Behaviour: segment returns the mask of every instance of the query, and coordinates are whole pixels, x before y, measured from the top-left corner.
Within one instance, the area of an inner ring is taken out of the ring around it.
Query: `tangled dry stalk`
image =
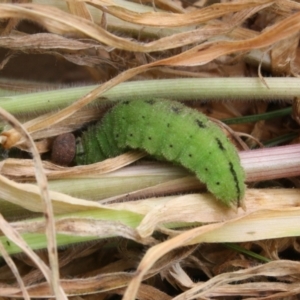
[[[51,147],[51,138],[61,133],[73,131],[102,116],[110,102],[132,97],[168,97],[183,100],[224,100],[206,103],[194,101],[190,104],[219,120],[261,114],[286,107],[294,100],[292,120],[289,112],[278,119],[254,121],[233,125],[227,130],[238,147],[244,150],[263,143],[289,137],[287,144],[298,144],[298,99],[300,4],[290,0],[190,1],[175,1],[163,0],[136,2],[117,0],[25,1],[6,1],[0,4],[1,35],[0,40],[1,66],[0,97],[1,117],[12,126],[1,133],[1,143],[4,148],[18,147],[33,153],[33,159],[9,158],[2,161],[0,180],[0,249],[1,253],[0,294],[3,299],[15,297],[29,298],[54,297],[61,299],[76,297],[102,299],[226,299],[297,299],[300,277],[299,248],[300,195],[299,186],[299,147],[275,148],[269,152],[244,151],[241,156],[248,178],[248,190],[245,197],[245,209],[228,209],[215,202],[212,195],[198,192],[204,188],[189,174],[177,167],[149,161],[128,166],[146,155],[141,152],[133,152],[89,166],[61,167],[40,159],[38,152],[47,153]],[[87,87],[73,86],[83,82],[94,84]],[[30,61],[35,71],[25,67]],[[285,101],[268,103],[272,98]],[[38,186],[33,182],[36,175]]]

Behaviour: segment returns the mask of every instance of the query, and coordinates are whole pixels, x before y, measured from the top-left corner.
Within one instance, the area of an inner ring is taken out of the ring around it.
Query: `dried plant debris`
[[[131,2],[122,0],[34,1],[21,0],[0,2],[0,89],[1,125],[0,226],[0,298],[44,298],[71,299],[76,296],[85,299],[186,299],[298,299],[300,292],[300,250],[299,241],[300,203],[299,176],[300,165],[298,100],[300,96],[299,79],[299,50],[300,4],[296,1],[283,0],[193,1],[174,1],[164,0]],[[238,150],[247,185],[243,206],[233,209],[215,201],[214,196],[190,173],[177,166],[155,161],[142,152],[133,151],[87,166],[76,166],[73,162],[77,140],[90,124],[100,119],[119,100],[164,98],[180,101],[212,118],[223,121],[217,123]],[[13,158],[12,148],[20,150]]]

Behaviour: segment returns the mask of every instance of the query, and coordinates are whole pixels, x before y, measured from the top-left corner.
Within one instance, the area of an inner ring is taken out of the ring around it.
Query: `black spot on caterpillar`
[[[200,128],[205,128],[206,126],[207,125],[203,124],[204,123],[200,120],[197,119],[195,120],[197,124]]]
[[[166,100],[134,100],[120,102],[107,113],[102,120],[82,134],[81,141],[77,144],[76,155],[76,164],[89,164],[119,155],[128,149],[142,149],[156,158],[178,163],[196,174],[201,181],[207,184],[207,189],[226,205],[230,205],[241,200],[245,192],[245,175],[236,149],[219,127],[202,114],[177,102]]]
[[[225,151],[225,149],[222,143],[219,138],[215,138],[220,150]]]

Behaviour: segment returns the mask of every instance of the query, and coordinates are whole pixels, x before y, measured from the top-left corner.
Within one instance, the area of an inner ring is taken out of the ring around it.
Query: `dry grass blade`
[[[120,0],[24,1],[1,2],[0,71],[0,107],[16,115],[24,126],[8,116],[10,126],[6,132],[5,121],[0,139],[5,148],[18,147],[0,153],[11,157],[1,162],[0,189],[0,253],[0,297],[20,298],[79,297],[105,300],[115,298],[156,300],[219,299],[296,299],[300,293],[299,284],[300,188],[299,120],[296,103],[293,112],[295,120],[291,118],[290,102],[300,97],[299,79],[300,53],[299,49],[300,5],[296,1],[282,0],[195,1],[145,0],[143,4]],[[241,162],[247,176],[247,190],[245,196],[245,209],[224,207],[190,174],[180,168],[144,158],[145,152],[131,152],[88,166],[61,167],[46,161],[41,162],[36,150],[47,160],[55,137],[64,132],[74,132],[76,139],[93,122],[99,120],[116,101],[138,98],[165,98],[182,101],[210,117],[232,124],[226,134],[239,149],[252,149],[258,145],[290,145],[240,152]],[[36,91],[32,94],[11,95],[25,91]],[[48,91],[61,86],[70,88],[62,90]],[[34,161],[21,149],[34,154]],[[88,82],[89,86],[75,87]]]
[[[0,18],[25,18],[37,22],[45,27],[51,32],[56,34],[75,33],[83,34],[100,42],[113,47],[122,48],[129,51],[141,51],[144,47],[138,44],[112,34],[98,26],[97,26],[92,22],[82,18],[76,17],[75,15],[71,15],[53,7],[49,6],[34,4],[13,5],[5,4],[1,4]]]
[[[260,211],[260,212],[249,215],[240,219],[236,219],[228,222],[213,224],[193,229],[182,233],[164,242],[150,248],[140,263],[135,273],[135,275],[124,295],[124,300],[134,300],[144,275],[159,258],[178,247],[186,245],[208,242],[214,242],[216,237],[219,242],[223,239],[229,241],[232,237],[236,242],[241,234],[242,227],[238,226],[237,228],[237,232],[231,231],[229,228],[236,222],[246,222],[243,227],[246,231],[245,234],[249,236],[249,240],[253,240],[255,234],[256,235],[255,239],[263,239],[263,237],[259,237],[259,232],[257,231],[264,227],[257,222],[262,216],[264,220],[268,219],[275,223],[281,220],[281,215],[280,211]],[[289,228],[293,224],[297,224],[300,220],[299,211],[294,214],[291,210],[291,212],[284,222],[291,222]],[[290,272],[290,266],[293,266],[291,275],[299,273],[299,267],[295,267],[292,262],[288,262],[288,272]],[[212,285],[212,282],[218,281],[219,277],[215,277],[211,280],[203,284],[204,287]],[[220,279],[228,276],[230,282],[234,273],[220,275]],[[274,230],[270,227],[270,232],[265,234],[274,234]],[[245,272],[250,272],[255,272],[255,268],[253,269],[249,269]],[[283,273],[283,269],[280,268],[278,272]],[[285,266],[285,262],[283,260],[281,265]],[[277,276],[276,271],[271,275]],[[245,235],[243,235],[243,240],[245,240]],[[228,228],[230,232],[226,232]],[[299,231],[295,234],[298,235]],[[254,225],[256,229],[252,227]],[[193,294],[193,288],[191,292]]]
[[[168,27],[173,27],[193,25],[198,25],[207,21],[218,18],[232,12],[238,12],[242,10],[246,10],[252,8],[256,8],[260,10],[273,4],[274,0],[266,0],[260,1],[246,0],[241,3],[216,3],[200,10],[189,12],[182,14],[158,12],[140,13],[136,13],[117,6],[111,1],[88,0],[83,2],[90,3],[96,7],[121,19],[127,21],[141,25],[147,26]],[[159,23],[157,22],[157,18],[159,18]]]
[[[16,278],[22,293],[22,297],[26,300],[30,300],[30,298],[25,286],[25,285],[20,274],[16,265],[13,260],[8,254],[3,246],[1,242],[0,243],[0,252],[2,256],[5,260],[7,264],[10,268],[14,274],[14,275]],[[0,217],[1,219],[3,218],[1,217]]]
[[[93,276],[88,278],[66,279],[61,280],[61,285],[69,296],[95,294],[100,290],[106,294],[114,293],[123,294],[125,288],[131,279],[133,274],[131,273],[120,270],[120,265],[123,267],[132,267],[134,262],[126,262],[126,264],[117,264],[112,264],[107,268],[102,269],[101,275]],[[177,250],[170,253],[165,257],[158,262],[160,263],[153,267],[145,277],[148,278],[166,269],[175,261],[184,259],[194,251],[195,247],[189,247]],[[28,292],[31,297],[47,297],[52,296],[48,286],[43,283],[37,283],[28,287]],[[146,299],[156,299],[155,296],[162,296],[163,298],[158,299],[171,299],[166,294],[154,288],[143,285],[141,291],[139,291],[139,295],[149,297]],[[3,288],[0,294],[7,297],[16,296],[22,295],[18,289],[12,290],[8,288]],[[148,294],[150,291],[154,293],[153,295]]]
[[[13,242],[17,245],[31,258],[33,262],[35,262],[39,269],[43,274],[46,280],[50,285],[51,283],[51,272],[47,265],[43,262],[33,250],[29,247],[18,232],[12,228],[10,224],[6,222],[2,216],[1,214],[0,217],[0,222],[1,230],[5,235],[9,237],[9,240]]]
[[[52,269],[50,273],[44,273],[47,277],[49,283],[54,294],[58,297],[62,299],[66,299],[64,292],[61,288],[59,282],[58,262],[57,251],[57,247],[55,233],[55,226],[53,220],[53,214],[52,205],[50,201],[49,192],[47,186],[47,180],[46,176],[43,171],[41,159],[38,152],[33,140],[24,127],[11,115],[5,111],[0,107],[0,116],[18,131],[21,137],[25,139],[25,143],[27,147],[34,157],[36,176],[39,188],[39,193],[44,205],[43,210],[45,214],[46,218],[46,231],[48,238],[49,236],[48,243],[49,259]],[[12,230],[3,228],[5,224],[4,220],[1,215],[2,231],[10,230],[8,236],[14,235],[18,239],[18,243],[22,243],[23,248],[26,247],[26,252],[30,252],[31,256],[33,253],[32,251],[28,251],[29,249],[26,244],[24,246],[24,243],[18,234]]]
[[[202,44],[180,54],[167,59],[155,62],[153,65],[163,65],[161,64],[177,66],[179,65],[192,66],[203,65],[223,55],[234,53],[240,51],[248,51],[252,49],[259,49],[274,45],[276,43],[294,36],[297,35],[300,27],[300,23],[299,19],[300,13],[295,13],[295,14],[274,25],[258,36],[256,37],[240,41],[225,41],[206,43]]]
[[[264,265],[241,271],[234,272],[226,274],[222,274],[213,278],[205,283],[198,284],[193,288],[179,296],[174,298],[174,300],[193,299],[197,297],[209,297],[216,294],[212,291],[215,287],[219,287],[228,283],[233,283],[233,282],[246,280],[254,275],[257,276],[269,276],[280,277],[291,276],[299,274],[299,263],[294,263],[287,261],[282,260],[268,263]],[[276,297],[279,297],[298,294],[299,288],[295,286],[292,286],[292,290],[277,294]],[[270,299],[274,297],[259,297],[259,286],[261,283],[255,284],[255,294],[261,299]],[[264,291],[272,288],[270,287],[263,287]],[[134,299],[132,298],[126,298],[129,299]]]
[[[67,2],[68,7],[71,14],[74,15],[78,16],[85,19],[92,21],[92,17],[87,8],[86,4],[82,2],[77,1],[75,2]]]
[[[87,41],[83,42],[75,40],[71,40],[61,36],[53,34],[45,33],[39,33],[32,35],[11,35],[7,37],[2,37],[0,40],[0,46],[6,48],[13,50],[17,50],[24,51],[28,52],[28,53],[44,49],[51,50],[57,49],[74,50],[79,50],[97,48],[103,48],[103,46],[93,43],[92,41],[88,42]]]
[[[145,156],[145,152],[136,152],[132,151],[119,156],[115,158],[113,158],[91,165],[83,166],[79,166],[75,168],[65,167],[59,166],[47,161],[43,162],[43,165],[45,172],[50,179],[64,178],[89,177],[98,177],[102,174],[106,174],[122,168],[133,163],[138,160]],[[2,166],[2,174],[19,180],[26,179],[31,179],[34,175],[34,171],[32,161],[28,160],[22,160],[8,159]]]

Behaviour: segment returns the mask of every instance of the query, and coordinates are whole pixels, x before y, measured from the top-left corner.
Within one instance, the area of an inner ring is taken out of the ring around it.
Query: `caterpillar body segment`
[[[206,183],[208,190],[214,194],[217,198],[227,205],[238,202],[243,198],[245,191],[245,174],[240,162],[237,150],[218,126],[212,122],[203,114],[174,101],[164,100],[133,100],[121,102],[112,108],[101,121],[87,130],[83,135],[81,141],[76,159],[78,164],[89,164],[119,155],[129,149],[142,149],[154,157],[180,164],[195,174],[202,182]]]

